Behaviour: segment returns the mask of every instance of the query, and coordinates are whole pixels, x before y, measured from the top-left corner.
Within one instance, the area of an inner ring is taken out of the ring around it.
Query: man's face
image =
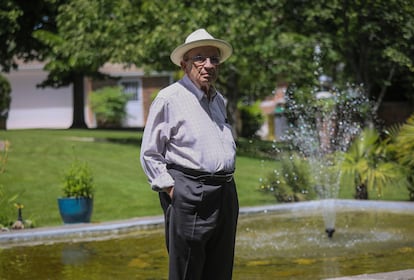
[[[192,49],[185,54],[182,62],[181,63],[182,68],[189,77],[199,88],[204,89],[208,89],[211,84],[217,79],[218,73],[218,65],[220,61],[220,54],[218,49],[214,47],[207,46],[205,47],[200,47]]]

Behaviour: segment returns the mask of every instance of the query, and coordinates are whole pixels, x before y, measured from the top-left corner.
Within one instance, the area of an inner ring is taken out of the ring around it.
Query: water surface
[[[293,204],[285,206],[283,211],[241,215],[237,237],[234,279],[319,279],[367,273],[385,272],[413,268],[414,260],[414,208],[389,209],[370,207],[341,207],[336,210],[336,231],[332,239],[328,238],[324,232],[323,206],[302,209]],[[138,230],[107,240],[84,241],[79,240],[31,246],[17,246],[0,250],[0,279],[20,280],[25,279],[86,279],[90,280],[107,279],[167,279],[167,264],[168,260],[164,245],[163,228],[147,230]]]

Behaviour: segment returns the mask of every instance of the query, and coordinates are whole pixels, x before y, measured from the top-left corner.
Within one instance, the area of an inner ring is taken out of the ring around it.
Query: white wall
[[[57,89],[51,88],[37,88],[36,85],[42,82],[48,74],[42,70],[42,65],[31,65],[20,69],[19,71],[13,71],[6,75],[12,87],[11,104],[7,124],[7,129],[45,128],[68,128],[72,123],[72,86]]]

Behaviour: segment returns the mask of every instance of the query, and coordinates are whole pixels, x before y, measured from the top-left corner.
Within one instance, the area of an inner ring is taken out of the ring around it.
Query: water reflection
[[[81,243],[76,243],[74,244],[69,244],[64,246],[62,250],[61,260],[63,265],[74,265],[83,264],[87,262],[94,253],[95,252],[91,249],[85,246],[85,244]]]

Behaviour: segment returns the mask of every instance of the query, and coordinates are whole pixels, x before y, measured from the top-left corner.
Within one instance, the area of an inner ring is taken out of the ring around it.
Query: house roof
[[[18,59],[16,60],[17,64],[17,70],[43,70],[44,67],[46,63],[40,61],[34,60],[26,62],[20,59]]]
[[[283,104],[286,102],[285,99],[286,86],[280,86],[274,91],[272,96],[270,96],[265,100],[261,102],[260,107],[262,109],[263,113],[267,115],[272,114],[274,113],[276,109],[278,104]]]
[[[110,76],[115,77],[141,76],[148,75],[148,73],[145,73],[144,69],[136,66],[132,64],[110,63],[105,63],[100,69],[99,67],[99,72],[106,74]],[[17,60],[18,68],[17,70],[43,70],[47,62],[38,61],[36,60],[25,62],[22,60]],[[170,76],[172,73],[162,72],[153,72],[149,74],[151,76]]]
[[[101,73],[106,74],[112,76],[142,76],[145,74],[142,68],[139,68],[134,65],[130,64],[110,63],[105,63],[99,70]]]

